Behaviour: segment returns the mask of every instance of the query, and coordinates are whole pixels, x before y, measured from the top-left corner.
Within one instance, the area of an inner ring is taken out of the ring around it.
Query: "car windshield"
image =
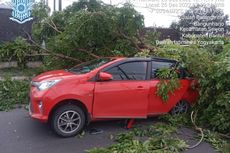
[[[88,62],[83,63],[79,65],[77,65],[69,69],[68,70],[68,71],[76,73],[81,74],[87,73],[103,65],[104,64],[105,64],[113,60],[114,59],[106,58],[98,58],[100,59],[96,59]]]

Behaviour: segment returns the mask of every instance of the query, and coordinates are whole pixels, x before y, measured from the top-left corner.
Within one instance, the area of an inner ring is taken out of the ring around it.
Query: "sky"
[[[131,2],[135,7],[135,9],[139,12],[144,15],[145,21],[145,26],[148,27],[154,26],[161,27],[169,27],[172,22],[174,21],[178,21],[178,17],[181,13],[165,13],[153,11],[154,10],[150,8],[170,10],[171,9],[179,9],[183,8],[184,10],[189,8],[187,6],[198,2],[203,3],[215,3],[220,4],[222,3],[219,8],[223,9],[224,13],[230,16],[230,0],[101,0],[105,3],[115,5],[124,3],[127,1]],[[78,1],[79,0],[62,0],[63,4],[63,8],[64,8],[69,5],[71,5],[74,1]],[[52,11],[53,9],[53,0],[49,0],[49,5],[51,8]],[[5,2],[9,2],[12,0],[0,0],[0,3]],[[164,5],[165,4],[160,4],[164,2],[166,1],[167,7],[163,7]],[[173,6],[173,4],[177,4],[177,6]],[[35,0],[38,1],[40,0]]]

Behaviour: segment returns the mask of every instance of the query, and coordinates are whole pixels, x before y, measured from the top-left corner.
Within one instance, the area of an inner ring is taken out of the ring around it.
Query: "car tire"
[[[179,101],[171,110],[170,112],[173,116],[174,115],[184,114],[188,112],[189,106],[188,102],[184,100]]]
[[[69,104],[70,105],[65,105],[60,107],[53,113],[51,121],[50,120],[51,127],[58,136],[65,137],[72,137],[80,133],[83,129],[85,125],[86,121],[86,117],[84,111],[79,107],[75,105]]]

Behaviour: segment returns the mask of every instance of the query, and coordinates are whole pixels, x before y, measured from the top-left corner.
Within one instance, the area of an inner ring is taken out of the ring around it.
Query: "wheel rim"
[[[66,111],[61,114],[58,119],[57,126],[58,124],[58,129],[62,132],[67,134],[72,133],[78,130],[79,127],[81,123],[81,119],[79,113],[75,111],[69,110],[71,111]]]
[[[179,114],[186,113],[188,109],[188,106],[186,102],[184,101],[180,101],[180,102],[176,104],[176,105],[173,109],[173,114]]]

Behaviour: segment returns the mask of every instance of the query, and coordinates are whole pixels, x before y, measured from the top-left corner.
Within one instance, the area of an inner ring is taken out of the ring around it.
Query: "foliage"
[[[81,61],[86,61],[99,56],[129,56],[141,49],[138,47],[139,37],[138,38],[139,33],[144,27],[144,17],[136,11],[131,4],[124,4],[124,6],[120,7],[111,6],[95,0],[81,0],[74,3],[62,11],[54,12],[51,16],[47,16],[48,10],[42,5],[37,5],[33,14],[39,18],[33,25],[33,39],[41,44],[44,40],[46,44],[46,48],[54,53],[58,53],[78,59]],[[73,65],[73,63],[67,60],[57,63],[57,58],[49,57],[43,60],[53,63],[52,65],[56,65],[62,67],[68,65]],[[38,14],[39,10],[43,10],[43,14]],[[64,63],[65,65],[59,65]]]
[[[166,124],[164,123],[157,123],[157,124],[150,126],[146,126],[148,127],[144,129],[144,131],[142,127],[137,127],[132,129],[131,134],[135,136],[142,137],[148,137],[163,135],[169,135],[177,130],[175,126]]]
[[[170,135],[176,131],[176,128],[172,126],[162,123],[156,123],[158,124],[148,126],[147,128],[143,129],[143,127],[141,128],[136,128],[131,131],[127,133],[118,134],[115,138],[115,140],[117,143],[113,145],[106,148],[95,148],[86,152],[91,153],[137,153],[144,152],[148,153],[152,152],[161,153],[167,152],[168,153],[174,153],[182,151],[187,147],[187,145],[184,141],[177,138],[174,138]]]
[[[108,149],[104,148],[94,148],[90,150],[85,151],[88,153],[110,153],[112,152]]]
[[[197,79],[199,83],[199,88],[200,96],[199,100],[194,109],[198,109],[198,120],[200,123],[220,132],[229,132],[228,129],[230,129],[230,118],[227,117],[230,112],[230,105],[229,86],[230,82],[229,78],[230,74],[229,70],[230,60],[230,47],[229,42],[225,40],[226,44],[220,47],[216,53],[216,47],[211,48],[207,47],[205,48],[194,45],[188,46],[181,46],[172,44],[168,44],[161,46],[159,46],[156,55],[158,56],[176,59],[180,62],[182,67],[186,67],[195,79]],[[167,93],[166,86],[162,86],[159,90],[163,93]]]
[[[215,130],[217,130],[221,132],[229,132],[230,126],[230,118],[226,116],[230,115],[230,90],[229,86],[230,82],[229,75],[230,77],[230,53],[229,48],[227,48],[219,54],[215,56],[213,60],[214,62],[210,67],[210,73],[204,72],[200,73],[204,75],[204,77],[200,79],[200,92],[201,96],[199,102],[198,108],[201,112],[200,113],[202,114],[200,118],[203,122],[208,124]],[[206,108],[204,109],[201,108]]]
[[[169,95],[169,94],[173,94],[176,89],[179,88],[180,84],[178,78],[178,74],[176,72],[177,67],[173,67],[175,68],[169,69],[165,68],[157,70],[156,77],[161,80],[160,81],[157,85],[157,90],[156,94],[161,97],[162,101],[166,103],[168,101]],[[136,57],[149,57],[151,56],[151,52],[148,50],[143,50],[142,52],[138,52],[135,56]]]
[[[44,24],[44,20],[49,16],[50,8],[41,1],[41,2],[34,4],[33,7],[32,16],[36,17],[35,18],[34,22],[33,22],[34,24],[32,26],[33,31],[32,36],[34,38],[40,38],[36,40],[40,42],[38,43],[42,43],[42,41],[47,34],[47,31],[43,30],[41,27],[45,26]]]
[[[224,139],[222,138],[220,133],[212,131],[205,129],[203,129],[204,135],[204,140],[212,145],[215,150],[222,153],[228,153],[230,148],[230,144]],[[179,126],[184,126],[186,125],[191,126],[190,116],[187,114],[177,115],[173,115],[167,114],[162,116],[161,116],[158,118],[164,121],[165,121],[171,125],[174,126],[178,127]]]
[[[145,142],[144,146],[148,147],[147,148],[147,151],[150,152],[160,152],[165,153],[163,152],[172,153],[178,153],[184,150],[187,146],[187,144],[183,140],[176,138],[164,137],[166,138],[157,137],[155,138],[149,139],[149,140]],[[158,145],[160,146],[157,146]]]
[[[8,110],[12,108],[17,104],[26,104],[28,101],[28,89],[29,85],[28,81],[19,81],[7,79],[3,81],[0,81],[0,111],[4,110]]]
[[[6,61],[10,61],[14,60],[18,61],[19,66],[21,67],[25,67],[26,63],[28,60],[28,55],[31,54],[32,50],[31,46],[23,39],[19,37],[14,40],[16,41],[6,43],[1,46],[0,47],[0,56],[1,60]]]
[[[141,52],[137,52],[139,53],[135,54],[135,57],[146,57],[144,58],[150,57],[150,51],[148,50],[144,50]]]
[[[224,153],[228,153],[230,149],[230,145],[227,141],[223,140],[218,133],[210,131],[211,130],[206,130],[204,131],[205,137],[204,136],[205,140],[205,141],[209,142],[214,148],[216,151]]]
[[[193,75],[195,78],[202,79],[207,79],[207,77],[212,71],[212,69],[214,62],[212,58],[212,57],[208,51],[202,48],[200,48],[196,46],[193,46],[189,47],[185,47],[183,52],[181,52],[180,57],[181,62],[183,66],[187,68]]]
[[[158,118],[164,121],[173,126],[178,126],[176,127],[181,126],[187,126],[185,125],[190,126],[191,124],[190,118],[189,114],[185,114],[173,115],[173,116],[170,114],[165,114],[167,115],[163,115]]]
[[[148,52],[138,53],[137,56],[147,57],[152,56],[156,56],[174,59],[180,62],[180,66],[188,69],[190,75],[198,81],[199,85],[199,89],[200,97],[194,108],[198,110],[198,122],[202,125],[217,131],[227,133],[230,128],[230,124],[229,117],[227,117],[230,112],[230,104],[229,87],[230,81],[229,77],[230,75],[229,71],[230,59],[230,51],[229,38],[221,38],[226,43],[223,45],[212,45],[203,47],[195,45],[185,46],[178,45],[169,40],[164,40],[168,43],[157,47],[156,53]],[[171,87],[166,83],[168,82],[161,78],[161,84],[158,84],[158,95],[166,101],[168,92]],[[165,75],[167,76],[167,71],[169,72],[171,70],[166,70]],[[199,40],[193,40],[198,42]],[[172,77],[164,77],[166,78],[170,78]]]
[[[157,85],[157,95],[161,97],[163,101],[163,102],[167,102],[169,97],[169,94],[173,94],[175,90],[179,88],[180,84],[178,79],[178,75],[175,70],[176,69],[170,69],[162,68],[164,69],[159,69],[157,72],[157,78],[161,79],[160,80],[160,81]]]
[[[170,40],[169,39],[165,40],[166,44],[164,45],[158,46],[157,50],[154,54],[154,56],[163,57],[176,60],[180,61],[181,57],[180,54],[183,52],[184,48],[183,46],[176,44],[172,44],[174,43]]]

